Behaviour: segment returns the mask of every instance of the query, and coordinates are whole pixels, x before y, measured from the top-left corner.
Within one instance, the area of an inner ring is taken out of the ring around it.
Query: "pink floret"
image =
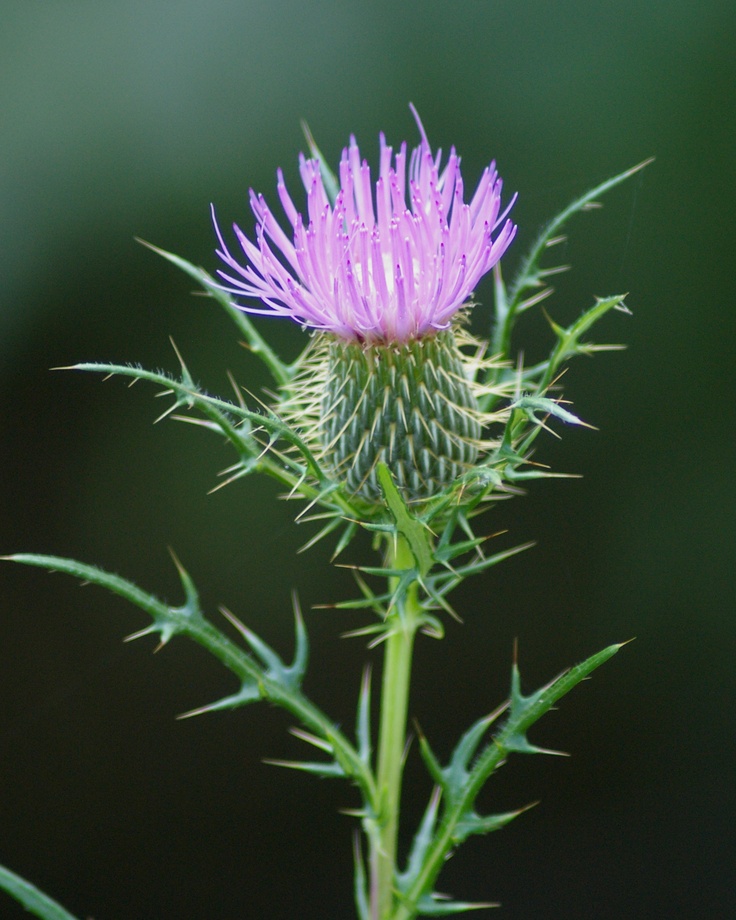
[[[379,172],[374,190],[367,161],[362,160],[354,136],[342,155],[339,170],[340,189],[333,204],[329,200],[317,161],[300,156],[300,173],[307,195],[306,218],[298,211],[285,186],[281,170],[277,172],[279,200],[292,232],[287,235],[260,194],[250,193],[250,204],[256,219],[255,244],[236,225],[233,229],[246,260],[242,264],[230,253],[212,212],[219,244],[217,253],[230,271],[220,270],[226,292],[260,301],[259,305],[239,305],[246,312],[287,317],[307,327],[326,331],[350,341],[399,343],[447,328],[483,276],[499,261],[515,235],[516,227],[507,216],[514,199],[500,216],[502,183],[492,162],[484,171],[470,203],[464,202],[460,160],[453,148],[441,173],[441,151],[433,155],[417,113],[421,144],[411,153],[407,171],[405,142],[395,156],[381,134]]]

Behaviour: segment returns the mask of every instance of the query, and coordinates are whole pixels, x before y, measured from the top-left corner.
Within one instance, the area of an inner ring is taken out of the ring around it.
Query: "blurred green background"
[[[464,626],[449,622],[444,643],[421,642],[411,710],[440,752],[506,693],[514,637],[527,690],[611,641],[638,638],[537,728],[534,741],[573,753],[569,759],[517,758],[491,783],[484,804],[498,811],[539,799],[541,804],[502,833],[469,842],[447,867],[440,886],[458,897],[500,900],[505,919],[734,917],[734,535],[734,150],[736,146],[736,9],[732,2],[395,2],[111,2],[3,0],[0,36],[0,552],[35,551],[73,556],[111,568],[172,601],[180,596],[166,547],[172,546],[192,573],[211,612],[224,603],[280,648],[290,648],[289,590],[297,587],[304,607],[351,596],[347,573],[328,565],[328,547],[295,554],[312,532],[264,481],[243,481],[208,496],[230,455],[216,440],[189,426],[150,423],[162,408],[147,388],[48,369],[82,360],[134,361],[175,371],[171,334],[198,380],[226,395],[228,370],[255,392],[267,381],[223,315],[169,265],[133,241],[139,236],[216,270],[208,205],[250,230],[249,185],[275,199],[275,168],[281,164],[295,192],[303,117],[332,163],[352,131],[375,166],[379,129],[393,142],[417,140],[407,102],[417,105],[433,145],[459,148],[468,188],[494,156],[509,192],[517,190],[519,235],[504,263],[507,276],[544,221],[589,187],[653,154],[656,162],[572,225],[564,259],[574,265],[547,306],[554,319],[567,323],[596,296],[628,291],[633,317],[609,316],[598,338],[629,343],[628,351],[576,362],[566,377],[566,395],[599,431],[565,430],[562,442],[542,440],[539,458],[585,478],[541,484],[489,516],[487,530],[509,529],[498,546],[536,539],[539,545],[456,595]],[[282,713],[261,706],[177,723],[175,715],[232,690],[230,679],[198,649],[176,642],[154,657],[150,640],[123,646],[119,638],[146,624],[135,609],[69,579],[7,564],[0,569],[0,860],[35,881],[82,918],[204,919],[351,917],[351,820],[337,812],[356,803],[351,789],[265,766],[260,759],[300,754]],[[337,638],[360,619],[318,610],[309,614],[314,659],[307,689],[340,720],[351,725],[360,667],[371,655],[359,641]],[[417,816],[429,790],[414,749],[408,767],[406,815]],[[305,342],[297,328],[265,320],[260,325],[289,357]],[[539,312],[520,329],[530,356],[549,340]],[[0,917],[28,916],[1,896]],[[486,281],[476,294],[487,305],[492,291]],[[344,561],[365,558],[358,543]]]

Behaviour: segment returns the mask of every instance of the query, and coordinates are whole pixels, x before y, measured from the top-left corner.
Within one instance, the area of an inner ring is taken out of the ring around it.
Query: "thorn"
[[[169,336],[169,339],[175,353],[180,364],[181,369],[186,378],[190,379],[189,371],[177,346],[172,336]]]
[[[127,643],[154,633],[158,631],[158,627],[154,624],[150,625],[123,638],[123,642]]]
[[[134,240],[138,243],[142,245],[150,250],[158,253],[163,255],[165,251],[157,247],[153,244],[139,237],[134,236]]]
[[[227,608],[223,606],[219,606],[218,608],[220,612],[235,628],[247,641],[250,634],[250,632],[246,626]]]
[[[380,624],[375,624],[373,625],[359,628],[341,633],[339,638],[358,638],[367,635],[371,635],[378,630],[382,628]]]
[[[175,411],[177,407],[177,402],[175,402],[159,416],[154,420],[153,425],[157,424],[161,421],[168,417],[171,413]],[[164,396],[171,395],[171,391],[165,391],[163,392],[156,395],[158,396]]]
[[[251,391],[244,387],[240,389],[256,402],[264,409],[270,414],[275,414],[273,408],[268,404],[262,400],[255,394]]]
[[[544,278],[569,271],[572,267],[569,265],[562,265],[551,268],[538,271],[539,276]]]
[[[560,751],[556,750],[543,748],[537,746],[533,746],[536,753],[549,755],[554,756],[570,757],[571,756],[569,752]]]
[[[569,367],[565,367],[560,369],[558,373],[550,383],[544,392],[546,392],[551,389],[557,386],[558,383],[562,378],[568,371]],[[553,322],[545,310],[544,313],[551,325]]]
[[[508,699],[497,706],[486,718],[487,725],[490,726],[509,708],[510,704]]]
[[[378,646],[389,638],[389,633],[385,632],[379,636],[375,639],[368,643],[367,648],[371,650],[378,647]]]
[[[292,727],[287,731],[295,737],[324,751],[332,754],[334,750],[332,744],[313,734],[297,727]]]
[[[167,549],[180,577],[188,574],[184,568],[175,551],[172,546],[168,546]]]
[[[241,409],[246,410],[247,407],[243,395],[242,389],[238,385],[234,378],[233,374],[228,369],[227,376],[229,381],[234,391],[236,398]]]
[[[554,292],[554,288],[550,286],[546,286],[544,289],[521,302],[519,305],[519,311],[522,312],[527,310],[551,296]]]
[[[292,605],[293,612],[295,617],[300,623],[304,622],[301,608],[298,596],[296,589],[292,589],[291,595]]]
[[[208,430],[215,431],[221,431],[220,427],[214,423],[206,419],[194,418],[189,416],[179,415],[172,415],[171,419],[202,427]]]
[[[218,709],[217,704],[209,704],[186,712],[176,716],[176,720],[180,721],[194,717]]]
[[[316,145],[315,141],[308,124],[305,119],[300,119],[300,126],[304,135],[308,145],[311,151]]]

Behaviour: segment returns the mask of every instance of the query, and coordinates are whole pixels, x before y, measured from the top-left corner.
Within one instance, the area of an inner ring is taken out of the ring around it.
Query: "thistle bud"
[[[452,331],[390,345],[346,343],[336,340],[329,345],[321,417],[324,454],[337,476],[345,482],[349,490],[372,502],[382,495],[375,475],[378,462],[385,462],[408,500],[424,500],[452,483],[476,460],[481,429],[477,405]]]

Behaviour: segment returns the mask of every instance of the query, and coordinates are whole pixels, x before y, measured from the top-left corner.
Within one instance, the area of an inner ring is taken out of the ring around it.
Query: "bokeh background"
[[[407,102],[416,103],[434,146],[458,146],[468,187],[495,156],[509,192],[517,189],[519,235],[504,265],[508,276],[544,221],[589,187],[653,154],[657,162],[572,224],[565,257],[574,266],[546,307],[566,323],[597,296],[628,291],[633,317],[610,316],[598,336],[630,347],[572,365],[565,393],[598,431],[566,430],[562,441],[543,440],[539,457],[584,479],[535,484],[527,496],[497,508],[487,530],[509,530],[497,546],[537,539],[538,546],[457,594],[465,625],[449,622],[444,643],[421,642],[411,711],[442,753],[468,723],[497,704],[506,692],[514,638],[528,690],[610,641],[637,639],[536,728],[534,739],[574,756],[512,760],[493,782],[483,804],[501,810],[539,799],[541,804],[501,833],[469,842],[447,867],[440,886],[458,897],[499,900],[507,919],[732,918],[736,859],[734,840],[734,481],[734,150],[736,146],[736,9],[732,2],[494,2],[490,0],[341,2],[3,0],[0,38],[0,552],[37,551],[72,556],[107,567],[174,601],[180,593],[166,547],[173,547],[194,576],[210,611],[223,602],[284,651],[290,647],[290,590],[297,588],[304,607],[352,596],[349,576],[328,564],[328,547],[296,553],[311,532],[263,481],[244,481],[208,495],[231,456],[220,443],[190,426],[151,423],[162,407],[150,389],[49,368],[97,358],[176,369],[171,334],[198,380],[225,394],[227,369],[256,393],[267,381],[225,317],[169,265],[133,241],[137,235],[215,270],[208,205],[250,229],[247,187],[275,196],[275,168],[295,187],[303,117],[333,163],[352,131],[374,165],[379,129],[393,142],[417,137]],[[82,918],[350,918],[352,821],[337,810],[356,804],[350,788],[267,767],[260,758],[298,756],[286,716],[265,706],[180,722],[174,716],[233,689],[229,678],[198,649],[176,641],[154,657],[152,639],[123,646],[120,638],[146,624],[137,610],[60,575],[4,564],[0,570],[0,860],[35,881]],[[341,721],[351,725],[360,667],[372,656],[359,641],[337,638],[360,618],[318,610],[308,614],[314,657],[307,689]],[[408,768],[406,817],[417,816],[429,789],[414,750]],[[287,357],[304,344],[298,329],[264,320],[261,325]],[[540,313],[520,329],[527,354],[539,354],[550,336]],[[2,895],[0,917],[28,916]],[[364,558],[360,543],[344,561]]]

